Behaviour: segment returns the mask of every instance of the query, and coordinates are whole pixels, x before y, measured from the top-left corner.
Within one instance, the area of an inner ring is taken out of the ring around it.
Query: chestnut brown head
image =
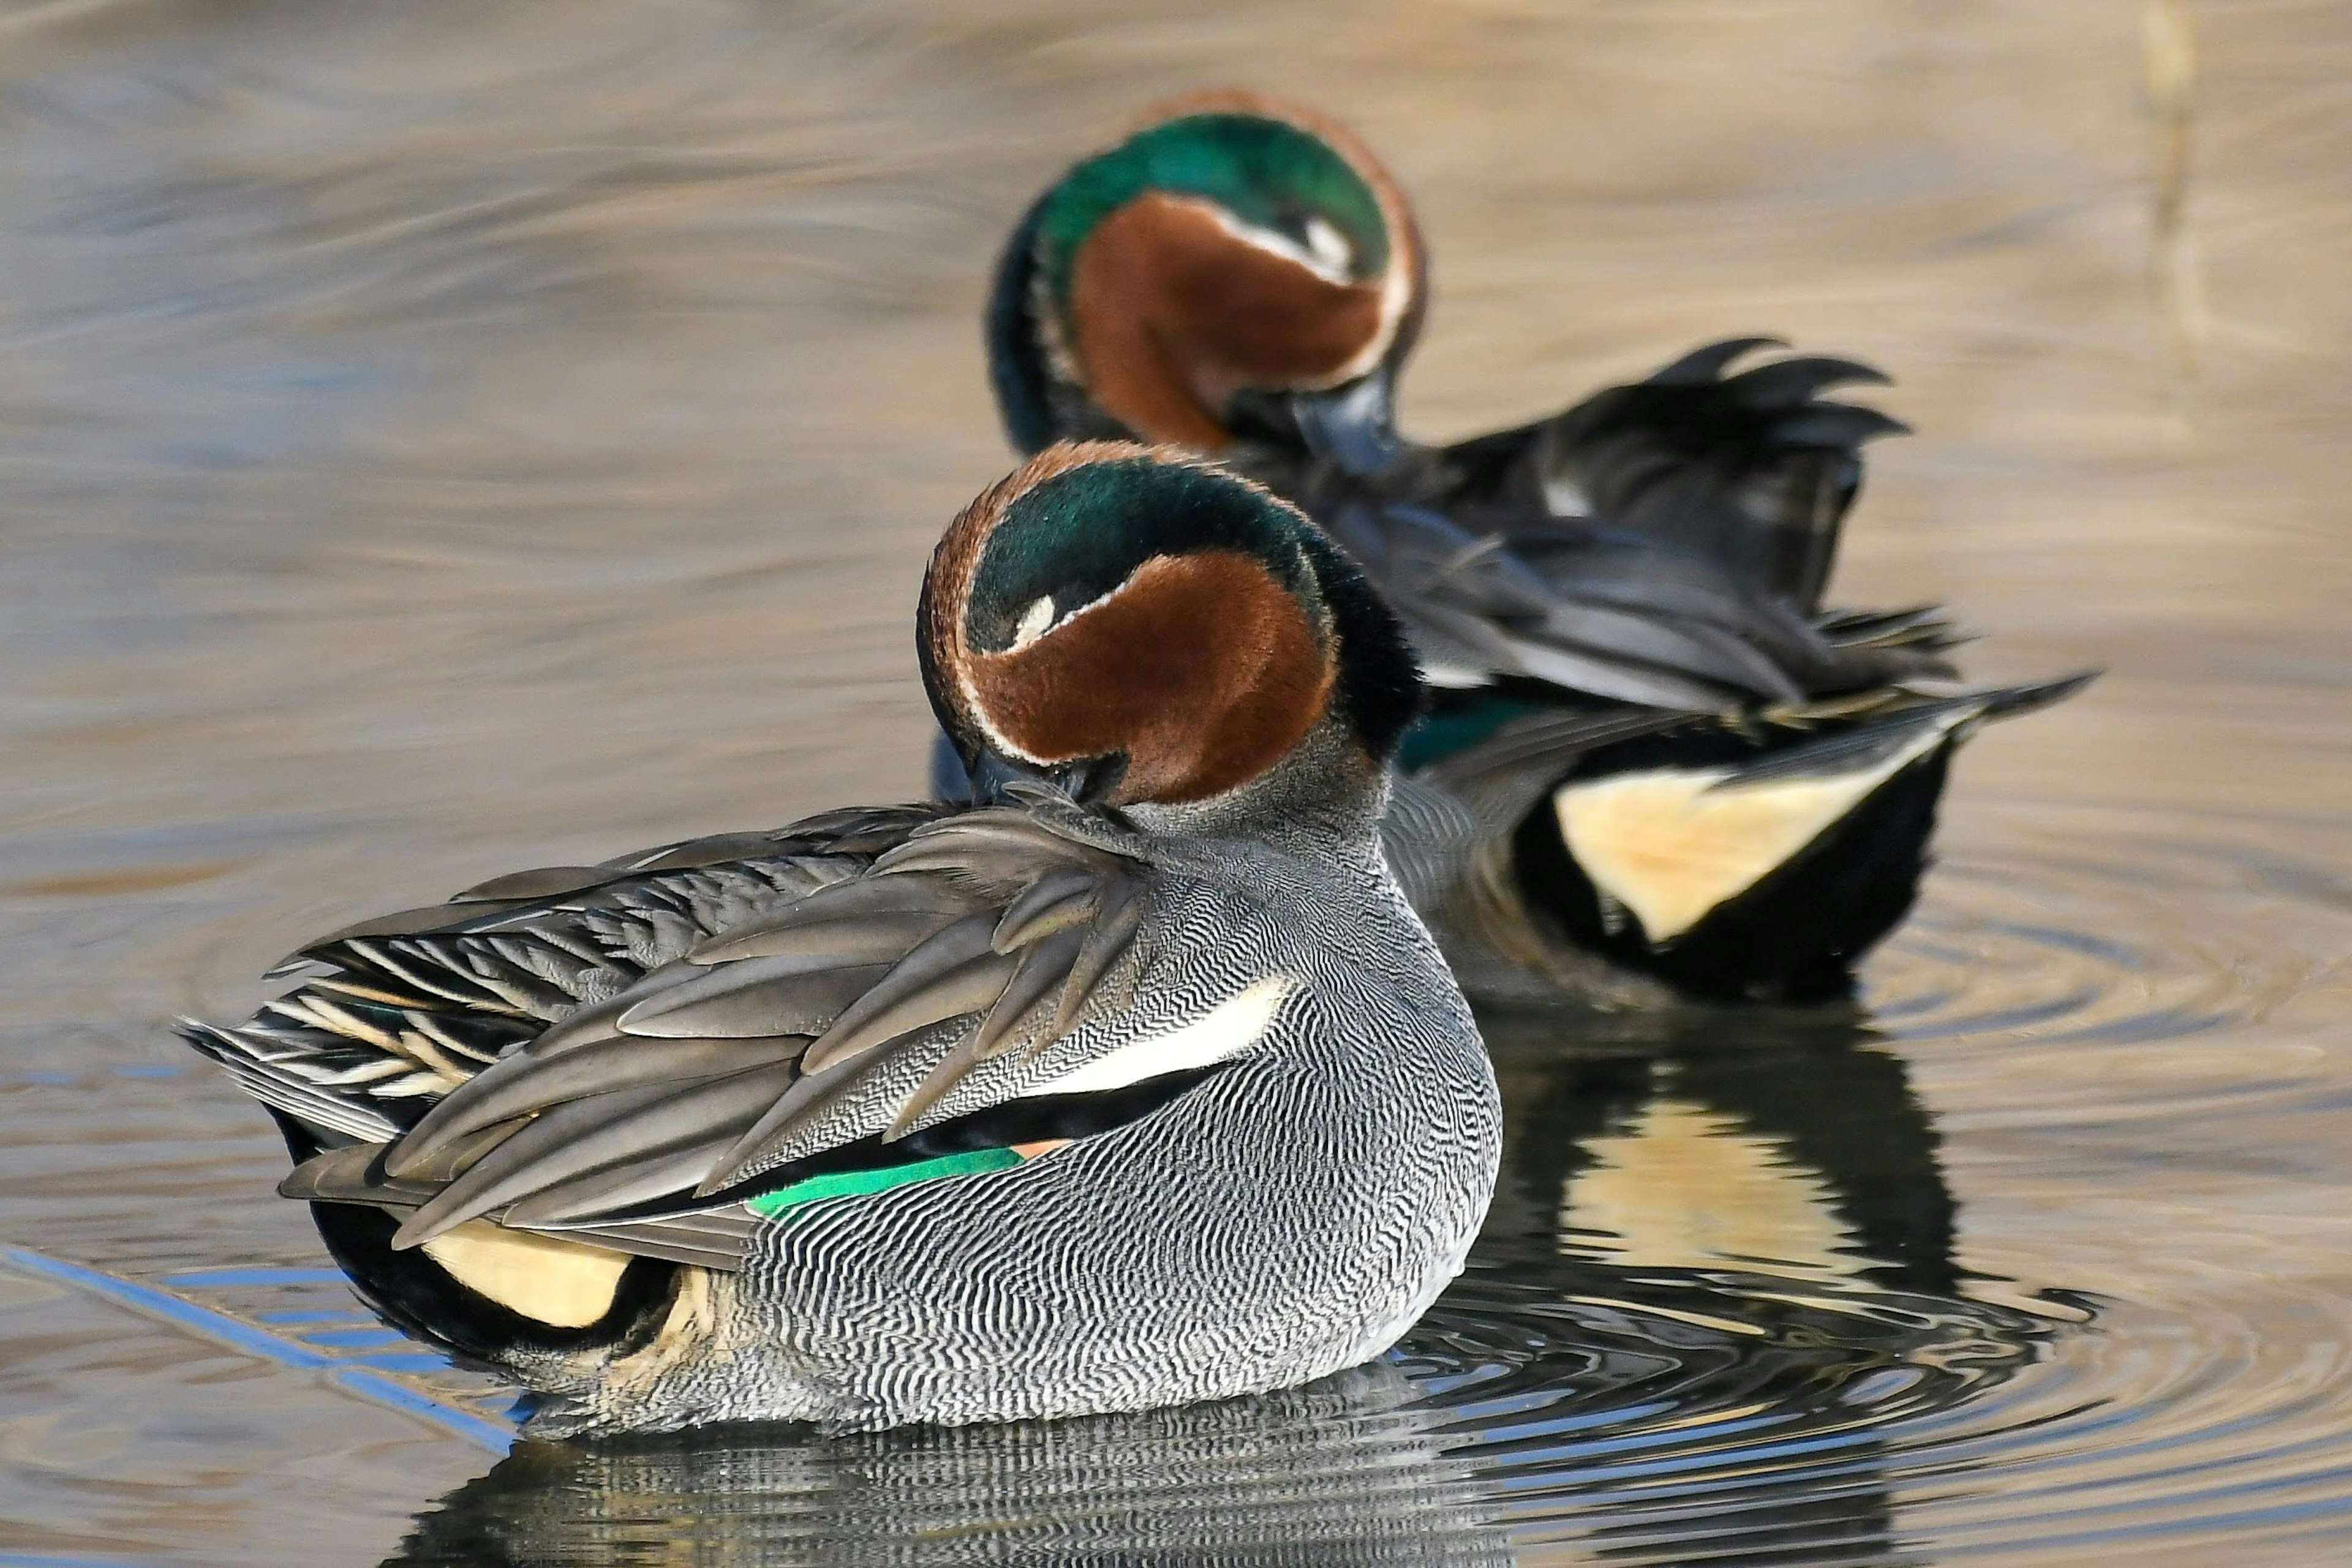
[[[1051,447],[971,503],[941,539],[925,581],[919,634],[926,683],[941,724],[976,779],[1010,772],[1054,777],[1108,805],[1191,805],[1240,791],[1280,764],[1318,728],[1335,727],[1368,774],[1385,763],[1420,706],[1421,679],[1398,624],[1349,561],[1297,510],[1251,482],[1168,448],[1092,442]]]
[[[1002,258],[987,321],[992,373],[1002,413],[1016,446],[1032,452],[1058,438],[1123,435],[1216,453],[1232,442],[1236,407],[1244,399],[1332,395],[1360,384],[1376,386],[1384,420],[1388,374],[1409,350],[1421,315],[1424,255],[1409,208],[1392,179],[1352,133],[1310,110],[1244,92],[1216,92],[1160,105],[1120,142],[1077,163],[1033,205]]]

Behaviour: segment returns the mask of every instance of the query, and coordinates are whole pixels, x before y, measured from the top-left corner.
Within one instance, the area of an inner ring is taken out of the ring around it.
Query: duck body
[[[1877,412],[1820,395],[1876,374],[1848,360],[1790,355],[1739,368],[1766,342],[1738,339],[1696,351],[1643,383],[1608,389],[1553,419],[1444,447],[1408,442],[1364,399],[1367,429],[1335,428],[1329,413],[1236,439],[1224,460],[1300,503],[1352,555],[1405,622],[1433,682],[1431,710],[1400,752],[1409,801],[1386,824],[1391,853],[1473,995],[1532,1003],[1567,993],[1608,1005],[1649,1005],[1683,998],[1809,1004],[1847,996],[1856,965],[1916,902],[1953,755],[1980,723],[2062,700],[2082,679],[1971,691],[1952,685],[1952,628],[1932,606],[1883,614],[1823,608],[1839,526],[1861,485],[1863,444],[1902,428]]]
[[[1903,426],[1830,393],[1882,375],[1851,360],[1759,353],[1780,345],[1757,337],[1715,343],[1549,418],[1447,447],[1414,443],[1395,428],[1391,386],[1421,321],[1426,253],[1400,191],[1360,142],[1313,112],[1244,94],[1212,94],[1152,111],[1129,140],[1077,166],[1033,207],[1002,258],[986,324],[999,405],[1017,446],[1071,433],[1135,430],[1196,444],[1300,506],[1349,553],[1403,622],[1429,675],[1434,700],[1399,758],[1404,782],[1384,830],[1391,858],[1474,996],[1635,1004],[1694,997],[1803,1003],[1847,995],[1855,963],[1906,913],[1916,896],[1952,752],[1980,722],[2058,700],[2081,679],[1979,691],[1953,685],[1951,627],[1934,608],[1848,613],[1822,605],[1841,526],[1860,488],[1865,444]],[[1210,217],[1230,241],[1220,254],[1192,238],[1177,259],[1095,241],[1066,194],[1102,162],[1160,172],[1150,199]],[[1216,321],[1264,313],[1275,299],[1326,323],[1291,337],[1333,344],[1318,363],[1258,352]],[[1286,137],[1323,153],[1179,160],[1166,145],[1250,146]]]
[[[1138,584],[1135,558],[1065,572],[1052,506],[1017,540],[1018,492],[948,541],[927,596],[925,660],[977,772],[1013,770],[985,805],[867,809],[496,880],[439,907],[362,923],[304,949],[308,977],[243,1026],[185,1032],[276,1113],[298,1166],[280,1191],[310,1200],[336,1261],[388,1322],[525,1384],[542,1435],[782,1418],[856,1429],[1119,1411],[1276,1389],[1361,1363],[1395,1342],[1458,1269],[1494,1186],[1500,1122],[1493,1079],[1465,1001],[1381,858],[1380,747],[1403,719],[1365,717],[1381,693],[1408,700],[1411,670],[1391,625],[1339,611],[1280,532],[1296,514],[1238,481],[1118,448],[1111,482],[1145,495],[1174,471],[1186,505],[1235,504],[1273,520],[1268,614],[1297,603],[1313,662],[1238,692],[1232,712],[1303,725],[1236,784],[1213,790],[1234,750],[1165,753],[1164,715],[1148,701],[1118,717],[1133,744],[1114,752],[1040,756],[1034,725],[1074,721],[1046,702],[1102,651],[1074,633],[1163,615],[1169,574],[1244,551],[1184,549]],[[1027,616],[1009,648],[970,584],[976,571],[1085,606],[1050,626]],[[1158,779],[1148,797],[1105,780]]]

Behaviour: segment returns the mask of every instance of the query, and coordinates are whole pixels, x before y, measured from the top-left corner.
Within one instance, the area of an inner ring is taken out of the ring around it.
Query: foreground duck
[[[1293,509],[1232,475],[1128,445],[1053,447],[974,502],[945,533],[923,586],[918,642],[931,702],[989,804],[857,810],[488,882],[441,906],[352,925],[301,950],[299,984],[234,1029],[187,1024],[186,1037],[273,1110],[297,1164],[279,1190],[310,1202],[334,1258],[387,1321],[534,1389],[541,1433],[780,1418],[864,1428],[1122,1411],[1277,1388],[1364,1362],[1394,1342],[1458,1269],[1491,1194],[1499,1152],[1496,1089],[1464,999],[1386,868],[1376,838],[1391,753],[1418,709],[1420,682],[1398,626],[1352,567]]]
[[[1972,692],[1945,688],[1951,633],[1935,611],[1826,612],[1820,603],[1868,440],[1903,428],[1883,415],[1822,395],[1877,373],[1843,359],[1755,356],[1769,339],[1719,342],[1549,419],[1445,447],[1419,446],[1394,430],[1390,390],[1423,318],[1427,258],[1396,183],[1353,135],[1309,111],[1226,92],[1167,105],[1116,146],[1077,163],[1032,206],[1003,254],[986,321],[993,380],[1009,434],[1025,450],[1072,436],[1139,436],[1211,453],[1303,506],[1352,553],[1404,621],[1438,692],[1433,711],[1404,744],[1406,784],[1384,829],[1393,858],[1473,994],[1815,1001],[1846,994],[1854,963],[1911,906],[1952,752],[1982,721],[2054,702],[2081,680]]]

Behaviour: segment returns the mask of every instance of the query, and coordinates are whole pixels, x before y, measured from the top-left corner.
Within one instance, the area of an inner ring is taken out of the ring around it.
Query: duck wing
[[[1823,395],[1843,386],[1888,384],[1876,368],[1850,359],[1795,354],[1742,365],[1756,351],[1787,346],[1769,338],[1740,338],[1700,347],[1639,383],[1607,388],[1553,418],[1444,450],[1465,496],[1538,498],[1555,519],[1600,519],[1615,530],[1664,543],[1721,565],[1744,590],[1811,614],[1817,610],[1834,561],[1842,525],[1860,489],[1864,445],[1908,427],[1877,410]]]
[[[1576,699],[1695,711],[1800,700],[1951,673],[1939,655],[1951,637],[1932,610],[1889,616],[1819,612],[1817,600],[1860,475],[1860,447],[1902,426],[1881,414],[1821,395],[1843,384],[1885,379],[1864,364],[1817,356],[1783,357],[1727,374],[1736,361],[1770,340],[1741,339],[1704,348],[1634,385],[1610,388],[1551,419],[1446,447],[1419,447],[1394,437],[1384,399],[1328,400],[1288,427],[1269,420],[1234,460],[1303,505],[1356,556],[1408,624],[1441,687],[1533,681]]]
[[[1825,626],[1779,597],[1755,591],[1725,563],[1666,540],[1595,521],[1565,526],[1528,508],[1514,513],[1398,500],[1361,484],[1311,498],[1316,517],[1359,562],[1407,625],[1436,685],[1459,689],[1518,681],[1551,688],[1563,699],[1696,712],[1788,701],[1947,672],[1930,626],[1908,641],[1889,634],[1883,617],[1853,616]]]
[[[571,889],[559,872],[486,885],[478,904],[525,903],[430,928],[340,934],[304,952],[330,967],[246,1027],[197,1041],[276,1108],[339,1136],[280,1189],[315,1201],[369,1202],[404,1215],[394,1247],[420,1246],[473,1220],[722,1268],[735,1267],[758,1216],[797,1192],[824,1194],[1019,1161],[1020,1150],[1140,1114],[1130,1083],[1045,1074],[1038,1057],[1130,984],[1152,876],[1118,825],[1041,791],[1008,806],[909,812],[850,842],[802,834],[784,874],[770,854]],[[417,1076],[388,1016],[348,1006],[353,984],[382,991],[367,1006],[401,1011],[404,1030],[458,1035],[451,1017],[491,1019],[505,1039],[403,1091],[420,1114],[384,1109],[375,1088]],[[675,923],[680,877],[699,877],[693,938],[682,943],[609,930],[612,907],[664,904]],[[622,984],[591,986],[562,976],[586,949]],[[777,884],[764,900],[710,891],[749,879]],[[373,1052],[355,1071],[336,1053]]]

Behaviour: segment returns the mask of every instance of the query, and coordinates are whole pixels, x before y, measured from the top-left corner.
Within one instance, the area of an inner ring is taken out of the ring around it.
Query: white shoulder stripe
[[[1195,1020],[1170,1033],[1121,1046],[1096,1059],[1029,1089],[1024,1097],[1104,1092],[1172,1072],[1207,1067],[1242,1053],[1264,1037],[1282,1004],[1303,984],[1297,975],[1275,974],[1259,980]]]

